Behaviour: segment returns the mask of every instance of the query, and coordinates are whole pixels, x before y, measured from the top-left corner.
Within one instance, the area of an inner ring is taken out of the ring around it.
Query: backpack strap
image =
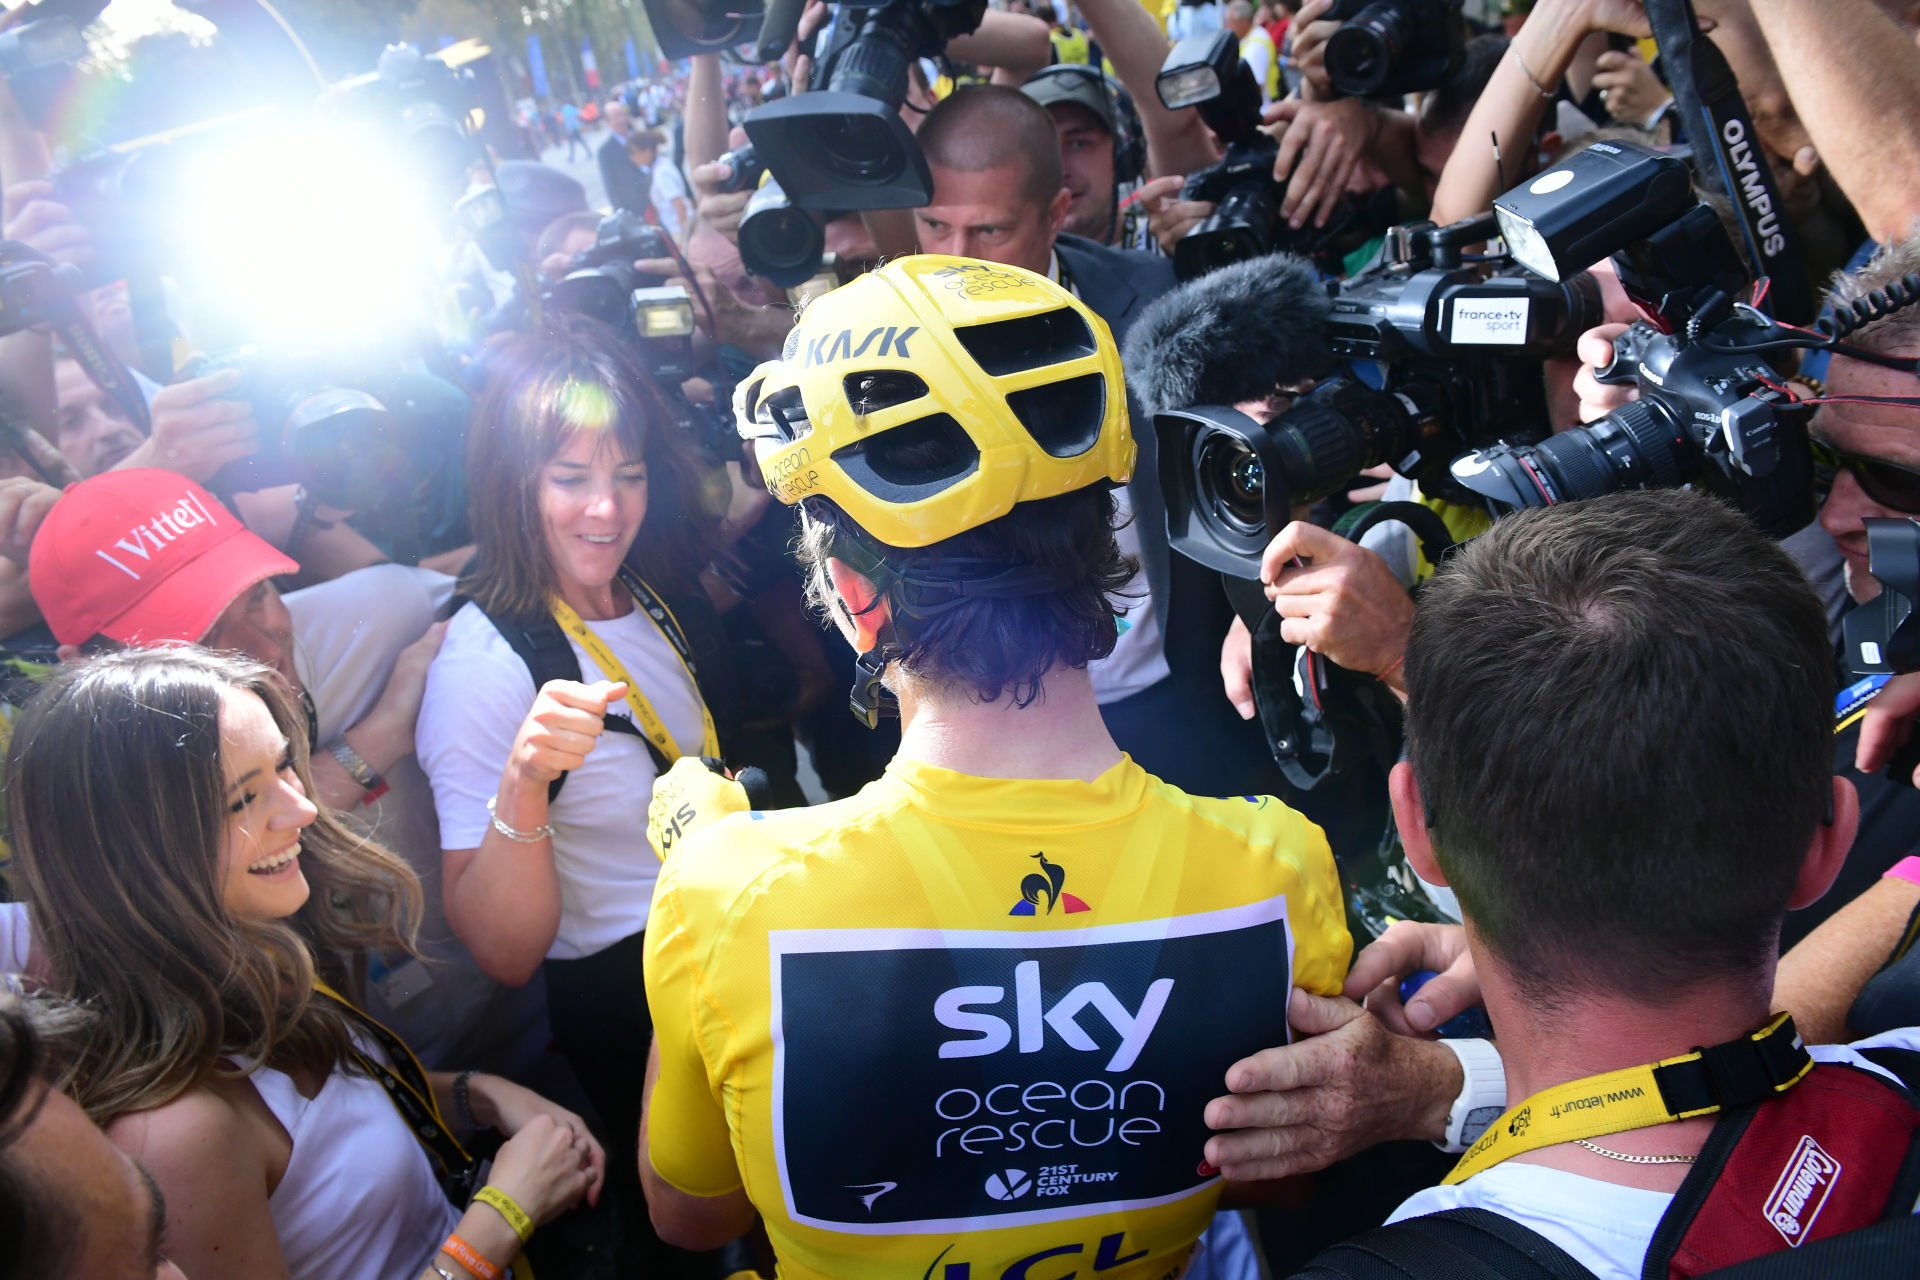
[[[1910,1212],[1891,1220],[1794,1249],[1782,1249],[1736,1265],[1707,1273],[1714,1280],[1827,1280],[1832,1277],[1846,1277],[1850,1280],[1906,1280],[1914,1274],[1915,1259],[1920,1256],[1920,1217]]]
[[[582,674],[580,663],[566,635],[549,614],[533,619],[512,618],[496,614],[474,601],[527,667],[536,691],[551,680],[580,681]],[[664,754],[625,716],[606,716],[605,724],[607,731],[628,733],[640,739],[647,748],[659,773],[664,774],[668,767]],[[557,799],[568,775],[563,773],[549,784],[549,806]]]
[[[1596,1280],[1593,1273],[1544,1236],[1504,1216],[1479,1208],[1456,1208],[1380,1227],[1322,1251],[1291,1280]]]
[[[1873,1073],[1845,1064],[1821,1063],[1788,1094],[1722,1115],[1656,1231],[1642,1271],[1642,1280],[1687,1280],[1776,1251],[1799,1251],[1803,1245],[1865,1228],[1891,1212],[1911,1213],[1920,1127],[1920,1110],[1906,1090]]]

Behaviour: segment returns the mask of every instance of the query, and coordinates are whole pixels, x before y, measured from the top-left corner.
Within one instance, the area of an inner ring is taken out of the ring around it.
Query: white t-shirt
[[[379,800],[352,808],[345,816],[407,862],[422,882],[423,914],[418,940],[419,955],[390,966],[376,959],[370,966],[367,1011],[399,1034],[430,1069],[482,1069],[522,1079],[543,1054],[547,1039],[544,988],[536,984],[516,990],[488,979],[446,922],[441,887],[441,847],[432,791],[417,759],[407,756],[383,773],[389,789]],[[420,637],[451,598],[455,581],[447,575],[416,567],[389,564],[366,568],[285,596],[295,635],[295,669],[317,708],[319,750],[325,750],[371,710],[385,689],[400,651]]]
[[[1429,1188],[1406,1200],[1390,1218],[1389,1223],[1455,1208],[1481,1208],[1507,1217],[1546,1237],[1603,1280],[1639,1280],[1657,1226],[1671,1204],[1672,1194],[1623,1186],[1534,1164],[1508,1160],[1457,1185]],[[1847,1045],[1812,1046],[1809,1050],[1816,1061],[1854,1064],[1892,1079],[1891,1075],[1855,1051],[1870,1048],[1920,1049],[1920,1028],[1906,1028]]]
[[[670,157],[663,154],[656,159],[651,171],[650,201],[661,226],[665,228],[677,243],[682,243],[686,238],[691,209],[691,192],[679,168]],[[678,211],[675,207],[675,199],[687,202]]]
[[[644,929],[659,862],[645,839],[646,814],[656,770],[643,742],[633,734],[604,733],[582,767],[570,775],[550,813],[561,896],[561,921],[549,957],[568,960],[591,955]],[[433,786],[443,849],[477,849],[489,828],[486,801],[495,795],[511,747],[537,692],[529,669],[476,605],[467,604],[453,618],[441,650],[430,671],[416,738],[419,757]],[[697,751],[704,727],[697,694],[674,649],[638,607],[619,619],[589,622],[589,627],[618,657],[684,751]],[[606,678],[588,654],[570,640],[586,683]],[[609,714],[622,714],[625,704],[616,702]]]
[[[1098,704],[1110,704],[1137,693],[1169,677],[1170,668],[1165,657],[1162,623],[1150,595],[1146,576],[1143,568],[1137,570],[1121,593],[1111,599],[1117,611],[1124,610],[1124,624],[1111,654],[1088,665]],[[1118,518],[1124,522],[1115,535],[1121,553],[1141,561],[1142,544],[1127,490],[1119,488],[1114,493]]]
[[[31,933],[27,908],[23,902],[0,903],[0,975],[26,973],[31,946]]]

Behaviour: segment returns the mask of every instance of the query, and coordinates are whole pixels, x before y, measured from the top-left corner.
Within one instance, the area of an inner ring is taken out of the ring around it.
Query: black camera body
[[[74,295],[81,282],[81,271],[69,265],[57,265],[26,245],[15,241],[0,241],[0,336],[7,336],[27,329],[68,323],[75,315]]]
[[[573,257],[566,275],[547,289],[546,304],[559,310],[588,316],[620,331],[631,329],[634,292],[663,285],[667,277],[640,272],[633,264],[636,260],[670,258],[673,248],[664,230],[628,210],[617,210],[600,221],[594,244]]]
[[[1639,321],[1616,341],[1613,361],[1597,374],[1603,382],[1636,385],[1640,398],[1609,415],[1536,444],[1504,444],[1456,459],[1452,475],[1496,510],[1547,505],[1628,489],[1698,484],[1729,497],[1760,529],[1782,538],[1809,524],[1814,513],[1809,411],[1789,394],[1758,348],[1784,345],[1772,319],[1733,300],[1744,281],[1743,267],[1721,223],[1674,175],[1680,161],[1623,143],[1598,143],[1495,203],[1510,248],[1550,274],[1590,255],[1607,237],[1624,236],[1611,244],[1622,283],[1651,321]]]
[[[1443,228],[1417,223],[1390,236],[1388,261],[1332,287],[1325,342],[1331,357],[1379,366],[1378,378],[1363,378],[1357,369],[1323,382],[1268,424],[1221,406],[1198,406],[1156,415],[1172,545],[1180,552],[1233,578],[1258,578],[1261,553],[1295,508],[1341,493],[1362,469],[1383,464],[1418,482],[1429,496],[1472,498],[1454,479],[1448,466],[1459,452],[1512,436],[1544,437],[1548,418],[1540,361],[1572,352],[1580,334],[1601,321],[1599,287],[1584,273],[1560,284],[1488,264],[1462,262],[1461,249],[1491,236],[1490,220],[1476,219]]]
[[[1231,142],[1215,164],[1188,176],[1182,191],[1183,200],[1206,201],[1217,206],[1208,217],[1188,231],[1175,246],[1174,266],[1177,279],[1189,280],[1232,264],[1276,252],[1311,252],[1314,235],[1312,229],[1293,230],[1278,215],[1287,185],[1273,181],[1272,173],[1278,146],[1263,134],[1253,140]]]
[[[931,177],[924,156],[899,112],[907,91],[909,68],[919,58],[940,56],[950,38],[974,31],[986,9],[987,0],[881,0],[874,4],[836,0],[830,35],[816,61],[815,88],[755,107],[742,124],[794,208],[815,211],[921,207],[931,198]]]
[[[1279,145],[1261,129],[1261,91],[1240,55],[1232,31],[1222,31],[1182,39],[1169,53],[1156,80],[1156,90],[1168,110],[1194,107],[1225,147],[1221,160],[1188,176],[1181,198],[1214,203],[1216,209],[1177,242],[1173,256],[1176,276],[1184,282],[1234,264],[1280,251],[1316,257],[1354,230],[1376,231],[1391,222],[1392,195],[1359,208],[1346,206],[1323,228],[1292,228],[1279,216],[1288,185],[1272,177]]]
[[[674,386],[693,372],[692,347],[693,319],[692,300],[684,288],[666,285],[667,276],[639,271],[635,260],[673,258],[675,249],[665,231],[627,210],[618,210],[601,220],[594,245],[573,257],[568,274],[548,288],[542,302],[548,308],[593,319],[632,340],[649,372],[665,387]]]
[[[1459,69],[1464,56],[1466,27],[1459,0],[1336,0],[1322,18],[1343,24],[1324,45],[1325,68],[1336,92],[1344,96],[1398,96],[1437,88]]]

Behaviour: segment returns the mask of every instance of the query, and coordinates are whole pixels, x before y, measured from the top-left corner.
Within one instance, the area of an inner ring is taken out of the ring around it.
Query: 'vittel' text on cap
[[[129,559],[137,558],[143,565],[151,562],[153,552],[162,551],[188,531],[203,524],[215,526],[218,522],[196,494],[188,491],[173,508],[160,510],[150,520],[136,525],[111,545]],[[137,582],[144,576],[106,549],[97,549],[94,554]]]

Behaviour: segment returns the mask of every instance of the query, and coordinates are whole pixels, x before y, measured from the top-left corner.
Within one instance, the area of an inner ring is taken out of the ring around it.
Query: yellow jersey
[[[1221,1182],[1203,1163],[1205,1102],[1223,1093],[1230,1064],[1289,1038],[1285,1012],[1290,986],[1338,994],[1351,954],[1336,866],[1319,828],[1272,797],[1193,798],[1124,759],[1093,782],[978,778],[903,759],[855,797],[816,808],[733,815],[687,839],[661,869],[646,936],[646,981],[661,1066],[650,1109],[648,1157],[663,1180],[691,1196],[717,1196],[743,1188],[764,1217],[784,1278],[1026,1280],[1041,1260],[1104,1280],[1157,1280],[1178,1273],[1216,1209]]]

